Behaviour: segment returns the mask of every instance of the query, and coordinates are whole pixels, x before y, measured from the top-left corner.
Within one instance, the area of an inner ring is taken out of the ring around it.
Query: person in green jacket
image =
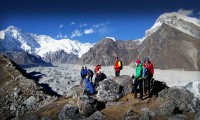
[[[136,73],[135,77],[134,90],[134,97],[137,98],[137,88],[139,84],[140,97],[139,98],[141,101],[143,97],[143,89],[142,74],[143,68],[140,60],[139,59],[135,61],[136,67],[135,69]]]

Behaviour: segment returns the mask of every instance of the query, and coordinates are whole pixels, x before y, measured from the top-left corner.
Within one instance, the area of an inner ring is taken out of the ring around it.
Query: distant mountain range
[[[200,70],[200,20],[198,19],[185,16],[178,13],[172,12],[174,13],[167,13],[163,14],[158,18],[153,26],[148,30],[147,30],[145,35],[142,39],[134,40],[116,40],[108,37],[101,40],[95,44],[85,43],[87,44],[80,43],[79,41],[75,41],[68,39],[56,40],[48,36],[44,35],[39,35],[28,33],[26,33],[19,29],[13,26],[8,27],[7,29],[0,32],[0,52],[11,51],[20,52],[25,51],[31,54],[37,55],[41,57],[44,61],[49,62],[56,64],[69,63],[90,64],[113,65],[116,55],[122,60],[124,65],[128,65],[133,64],[133,61],[138,58],[143,60],[145,57],[149,57],[154,64],[155,68],[164,69],[173,69],[196,70]]]
[[[0,52],[14,51],[17,52],[27,52],[30,54],[34,54],[39,56],[47,62],[58,63],[58,61],[61,61],[61,63],[75,63],[78,59],[80,57],[90,49],[93,45],[94,44],[86,43],[79,43],[81,42],[75,40],[65,39],[57,40],[45,35],[38,35],[30,33],[27,33],[19,29],[14,26],[11,26],[6,29],[1,31],[0,34]],[[66,61],[61,60],[64,56]]]

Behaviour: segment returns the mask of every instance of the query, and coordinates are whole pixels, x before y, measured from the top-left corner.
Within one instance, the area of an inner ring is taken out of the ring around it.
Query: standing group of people
[[[134,78],[134,97],[137,98],[137,87],[139,86],[140,95],[139,99],[142,100],[143,98],[143,91],[144,89],[144,93],[147,97],[147,94],[149,97],[151,93],[150,89],[151,85],[151,81],[154,73],[154,69],[153,65],[150,61],[149,58],[146,58],[144,62],[142,63],[141,64],[141,60],[137,59],[135,62],[136,67],[135,70],[136,72]]]
[[[137,87],[139,86],[140,95],[139,98],[141,101],[143,98],[143,89],[146,96],[149,95],[149,97],[151,93],[150,89],[151,85],[151,80],[153,76],[154,72],[154,68],[152,63],[150,62],[149,58],[146,58],[143,63],[142,63],[140,59],[137,59],[135,62],[136,67],[135,68],[135,72],[136,72],[134,76],[134,97],[137,98]],[[81,80],[80,84],[82,85],[84,80],[85,80],[85,92],[90,95],[92,95],[96,93],[95,89],[99,84],[99,82],[106,78],[106,76],[105,74],[100,72],[101,68],[100,64],[96,65],[94,70],[95,74],[95,80],[93,83],[93,75],[94,75],[92,70],[88,69],[86,68],[88,67],[82,67],[81,72]],[[121,60],[120,61],[118,57],[116,57],[115,64],[114,63],[115,75],[116,77],[120,76],[120,72],[123,68],[123,66]]]
[[[81,74],[81,79],[80,84],[82,85],[85,78],[86,80],[87,75],[89,80],[90,79],[92,82],[93,76],[94,75],[92,70],[88,69],[86,68],[88,67],[82,67],[80,74]]]

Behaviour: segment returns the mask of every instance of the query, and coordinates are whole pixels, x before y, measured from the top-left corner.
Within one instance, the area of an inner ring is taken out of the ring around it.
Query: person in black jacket
[[[92,82],[93,76],[94,74],[92,70],[88,69],[88,74],[87,72],[89,80]]]

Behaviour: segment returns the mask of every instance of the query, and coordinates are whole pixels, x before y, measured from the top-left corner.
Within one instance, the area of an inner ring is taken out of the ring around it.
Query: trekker
[[[86,76],[85,81],[86,85],[85,83],[85,89],[83,94],[92,95],[96,94],[95,93],[95,89],[93,83],[89,80],[88,76]]]
[[[115,77],[120,76],[120,72],[121,62],[118,58],[117,56],[116,58],[114,67],[115,71],[115,76],[117,76]]]
[[[139,98],[141,101],[143,97],[143,88],[142,73],[143,70],[141,62],[139,59],[135,61],[136,67],[135,69],[136,73],[135,77],[134,90],[134,97],[137,98],[137,88],[139,84],[140,97]]]
[[[102,67],[98,64],[97,64],[94,71],[95,73],[96,75],[97,73],[101,68]]]
[[[90,81],[92,82],[93,76],[94,74],[92,70],[88,69],[88,73],[87,74]]]
[[[153,65],[150,61],[148,57],[147,59],[146,57],[144,65],[147,69],[147,75],[144,80],[144,91],[145,95],[150,95],[151,94],[150,87],[151,89],[151,84],[152,80],[151,82],[154,73],[154,69]]]
[[[88,72],[86,65],[83,72],[84,76],[84,80],[85,79],[88,73]]]
[[[80,85],[84,84],[83,83],[84,78],[85,80],[84,73],[84,68],[83,66],[80,72],[81,78]]]
[[[95,78],[94,82],[94,86],[96,89],[99,85],[99,82],[105,80],[103,79],[107,78],[105,74],[100,71],[99,70]]]

